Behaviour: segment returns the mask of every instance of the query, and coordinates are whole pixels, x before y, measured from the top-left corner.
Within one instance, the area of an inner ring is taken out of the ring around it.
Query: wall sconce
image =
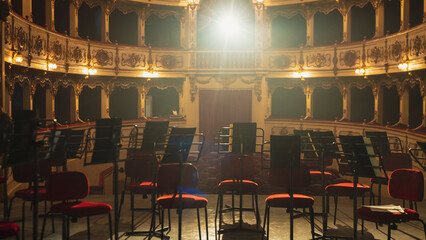
[[[196,10],[199,5],[200,1],[201,0],[188,0],[188,6],[191,10],[195,11],[193,10]]]
[[[356,69],[355,72],[356,74],[364,76],[364,78],[366,78],[367,68],[364,66],[361,67]]]
[[[153,64],[153,60],[151,47],[149,44],[149,52],[147,62],[148,68],[144,71],[143,72],[142,76],[149,79],[147,80],[150,80],[152,78],[158,77],[159,75],[159,73],[154,69]],[[196,0],[195,0],[193,1],[198,1]]]
[[[9,59],[10,62],[13,63],[21,63],[23,62],[23,58],[21,54],[15,51],[14,52],[13,50],[12,55]]]
[[[398,65],[398,69],[402,70],[403,71],[407,71],[411,70],[410,61],[406,60],[405,62],[401,63]]]
[[[47,65],[46,63],[46,67],[48,71],[55,70],[57,67],[57,65],[52,58],[48,55],[46,59]]]
[[[262,9],[264,6],[264,0],[253,0],[253,2],[258,10]]]
[[[97,72],[97,68],[96,70],[93,66],[89,66],[85,68],[81,71],[85,74],[88,75],[95,75]]]
[[[306,76],[307,78],[309,74],[302,69],[300,70],[299,71],[294,73],[294,76],[301,79],[302,81],[305,80]]]

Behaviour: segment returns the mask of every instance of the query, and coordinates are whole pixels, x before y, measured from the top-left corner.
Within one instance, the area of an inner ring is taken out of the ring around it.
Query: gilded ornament
[[[133,68],[136,67],[141,66],[145,66],[145,56],[143,55],[133,53],[131,54],[123,53],[122,56],[121,62],[123,66],[129,66]]]
[[[17,31],[16,38],[17,50],[20,51],[24,50],[27,44],[27,37],[25,32],[21,26]]]
[[[310,56],[307,56],[307,65],[310,66],[314,66],[319,68],[320,67],[329,66],[331,62],[330,57],[331,59],[330,55],[326,54],[328,55],[318,53]]]
[[[39,56],[43,54],[43,38],[42,40],[39,34],[34,40],[33,47],[33,53],[37,54]]]
[[[106,51],[102,49],[103,50],[100,50],[96,51],[95,55],[95,59],[96,59],[98,65],[105,66],[109,64],[113,64],[109,61],[112,61],[111,57],[109,55],[111,54]]]
[[[422,53],[424,52],[424,47],[422,39],[418,36],[416,36],[415,39],[412,40],[412,54],[418,56]]]
[[[352,50],[345,52],[343,58],[343,62],[345,66],[351,67],[355,65],[357,61],[358,58],[356,52]]]
[[[55,41],[53,44],[52,49],[53,55],[56,60],[60,60],[62,57],[63,53],[62,49],[62,45],[58,42],[60,41]]]
[[[166,56],[161,56],[161,64],[164,68],[171,69],[175,68],[177,63],[176,57],[171,55],[164,55]]]
[[[375,47],[371,50],[371,51],[369,56],[372,62],[377,63],[378,63],[378,62],[382,57],[382,52],[379,48]]]
[[[391,55],[395,61],[399,61],[401,59],[402,55],[402,50],[403,52],[402,45],[399,41],[397,41],[392,45],[391,46]]]
[[[72,51],[70,55],[71,59],[72,60],[76,62],[77,63],[79,63],[83,61],[84,60],[83,51],[80,47],[76,46],[78,47],[75,47]]]
[[[9,44],[10,43],[11,31],[11,24],[7,22],[5,24],[4,33],[5,31],[4,38],[5,44]]]

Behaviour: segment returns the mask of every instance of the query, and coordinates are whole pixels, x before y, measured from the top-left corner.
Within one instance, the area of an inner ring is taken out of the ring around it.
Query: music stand
[[[417,146],[418,144],[419,148],[411,148],[410,147],[409,152],[412,157],[420,166],[424,171],[426,171],[426,167],[425,163],[426,161],[426,157],[424,156],[422,157],[417,154],[421,151],[425,156],[426,154],[426,142],[423,142],[417,141]],[[421,159],[423,162],[423,163],[420,161]]]
[[[183,163],[187,161],[195,134],[197,128],[172,128],[165,150],[164,155],[161,161],[162,164],[167,163],[178,163],[182,162]],[[159,141],[163,140],[159,137]]]
[[[19,111],[14,114],[13,125],[14,123],[12,140],[9,151],[9,157],[4,166],[12,166],[27,163],[34,162],[34,176],[33,185],[34,192],[33,197],[33,239],[37,239],[38,230],[38,156],[37,151],[40,144],[36,143],[37,128],[40,124],[37,113],[34,111],[23,110],[25,111]]]
[[[53,133],[54,135],[52,155],[52,166],[63,166],[63,171],[67,171],[67,159],[77,158],[81,148],[84,138],[85,130],[62,129],[64,130],[56,130],[56,133]]]
[[[253,231],[257,232],[259,231],[263,232],[263,230],[258,230],[258,224],[256,229],[244,229],[242,223],[243,225],[242,214],[244,209],[242,203],[243,205],[243,174],[244,176],[243,169],[244,155],[252,154],[256,152],[257,125],[256,123],[248,122],[234,122],[231,126],[229,130],[229,139],[231,143],[229,150],[232,154],[240,154],[240,170],[239,168],[240,175],[238,179],[240,196],[239,203],[239,227],[235,229],[219,229],[218,232],[220,234],[229,231],[243,230],[246,231]],[[259,220],[258,211],[255,210],[257,222]]]
[[[391,155],[390,143],[389,142],[388,137],[386,132],[366,131],[365,133],[366,137],[370,138],[372,143],[375,147],[378,152],[381,156],[387,156]]]
[[[148,152],[153,152],[156,140],[157,141],[164,142],[169,128],[169,121],[147,121],[144,128],[141,149]]]
[[[290,239],[293,239],[294,233],[294,211],[293,213],[294,198],[293,193],[294,193],[293,170],[295,168],[299,168],[300,166],[301,140],[301,136],[297,135],[290,136],[276,135],[271,135],[270,139],[271,169],[287,168],[290,169],[290,182],[289,186],[290,204]]]
[[[379,165],[378,157],[375,153],[373,146],[369,138],[365,138],[361,136],[344,136],[340,135],[339,137],[341,146],[343,151],[342,156],[348,159],[348,163],[352,173],[354,186],[353,191],[353,239],[357,239],[357,224],[358,220],[357,215],[357,191],[358,179],[359,177],[374,178],[380,177],[382,175],[381,171],[381,167]],[[323,231],[324,235],[323,237],[327,237],[326,234],[326,227]]]
[[[92,155],[91,162],[87,162],[87,148],[88,142],[93,139],[87,139],[86,146],[86,150],[85,154],[84,165],[89,165],[109,163],[113,163],[114,169],[113,173],[113,177],[114,205],[114,235],[116,240],[119,240],[118,231],[119,226],[118,221],[118,207],[119,209],[118,202],[118,170],[119,150],[121,147],[120,140],[121,134],[122,120],[119,118],[113,118],[109,119],[97,119],[95,127],[96,131],[94,147]],[[90,130],[87,135],[90,136]]]

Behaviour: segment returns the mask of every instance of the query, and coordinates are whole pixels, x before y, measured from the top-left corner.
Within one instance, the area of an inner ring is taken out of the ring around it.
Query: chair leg
[[[24,232],[25,226],[25,201],[23,201],[22,208],[22,239],[24,240],[25,238]]]
[[[233,223],[235,223],[235,201],[234,196],[235,198],[234,193],[234,191],[232,191],[232,212],[231,210],[232,214]],[[223,199],[223,196],[222,197]]]
[[[315,239],[315,235],[314,220],[314,212],[313,207],[310,207],[309,210],[310,217],[311,227],[312,239]]]
[[[200,220],[199,209],[198,208],[196,209],[197,213],[197,219],[198,227],[199,235],[199,239],[201,240],[201,231]]]
[[[220,198],[220,194],[218,194],[217,203],[216,205],[215,218],[214,222],[215,226],[215,240],[217,240],[217,230],[218,232],[217,225],[217,220],[219,212],[218,213],[219,209],[219,204]]]
[[[51,218],[52,232],[53,234],[55,231],[54,218],[54,214],[51,214]],[[51,208],[53,204],[53,203],[52,201],[51,204]]]
[[[90,218],[91,217],[87,216],[87,228],[88,240],[90,240]]]
[[[258,229],[260,224],[261,224],[259,209],[258,204],[258,195],[256,191],[255,194],[255,202],[256,206],[254,207],[256,207],[255,212],[256,210],[256,226],[257,224],[256,228]]]
[[[375,198],[373,188],[374,185],[375,184],[371,183],[370,188],[370,200],[369,204],[371,205],[375,205]]]
[[[118,215],[120,219],[122,207],[124,202],[125,194],[125,190],[123,190],[121,196],[120,203],[118,211]]]
[[[379,185],[378,183],[378,205],[381,205],[381,188],[382,188],[380,183]]]
[[[11,208],[12,208],[13,201],[15,198],[16,197],[12,197],[10,200],[9,207],[7,214],[7,221],[9,221],[11,212]]]
[[[386,239],[391,240],[391,223],[389,223],[388,226],[388,238]]]
[[[131,232],[135,231],[134,230],[134,194],[132,191],[130,194],[130,202],[131,218]]]
[[[209,238],[208,229],[208,220],[207,207],[203,208],[205,209],[205,215],[206,229],[206,240],[210,239]]]
[[[267,220],[267,211],[268,207],[266,204],[265,209],[264,221],[263,226],[263,232],[265,232],[265,227]],[[263,240],[263,235],[262,238]]]
[[[46,223],[47,214],[46,213],[43,219],[43,222],[41,232],[41,236],[40,240],[43,240],[44,236],[45,225]]]
[[[111,213],[108,213],[109,227],[110,236],[110,240],[113,240],[113,236],[112,225],[111,217]]]
[[[219,199],[220,203],[218,204],[220,204],[219,209],[219,230],[220,230],[222,226],[223,216],[222,217],[223,211],[223,200],[224,196],[223,192],[219,192],[219,197],[220,195]]]
[[[161,208],[161,214],[160,212],[161,218],[161,240],[165,239],[164,238],[164,230],[163,232],[164,226],[164,209]]]
[[[337,213],[338,198],[337,194],[335,197],[334,195],[334,202],[335,206],[334,213],[334,225],[336,225]]]
[[[270,208],[268,205],[267,210],[267,240],[269,240],[269,232],[270,228],[269,230],[270,224]]]

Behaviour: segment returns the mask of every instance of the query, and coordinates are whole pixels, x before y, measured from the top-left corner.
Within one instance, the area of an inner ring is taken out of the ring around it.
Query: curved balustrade
[[[409,63],[406,70],[409,71],[426,68],[425,58],[426,38],[426,24],[422,24],[407,31],[394,34],[389,36],[361,42],[338,44],[322,47],[315,47],[295,49],[276,49],[241,51],[220,51],[188,50],[178,49],[174,50],[156,49],[151,50],[145,47],[129,46],[98,42],[75,38],[49,31],[26,20],[15,14],[11,14],[5,24],[4,40],[5,44],[5,62],[36,69],[75,74],[87,74],[89,67],[97,70],[97,75],[112,76],[144,77],[143,72],[151,66],[159,73],[158,77],[183,77],[185,73],[207,74],[213,72],[222,71],[247,74],[260,72],[267,73],[268,78],[300,78],[302,71],[305,78],[316,77],[356,76],[356,69],[363,68],[359,75],[371,75],[401,72],[397,65],[404,63]],[[49,67],[49,63],[56,64],[56,69]],[[20,55],[23,61],[18,61]]]
[[[326,131],[324,130],[332,131],[336,136],[341,135],[360,135],[365,136],[365,131],[386,131],[389,136],[397,137],[400,139],[405,152],[408,152],[408,148],[418,148],[416,141],[424,141],[426,134],[423,128],[423,130],[414,131],[407,128],[401,128],[385,126],[374,124],[334,121],[330,121],[287,119],[274,119],[273,118],[265,120],[265,136],[276,135],[281,135],[292,134],[294,129],[302,129],[300,130],[309,129]]]

